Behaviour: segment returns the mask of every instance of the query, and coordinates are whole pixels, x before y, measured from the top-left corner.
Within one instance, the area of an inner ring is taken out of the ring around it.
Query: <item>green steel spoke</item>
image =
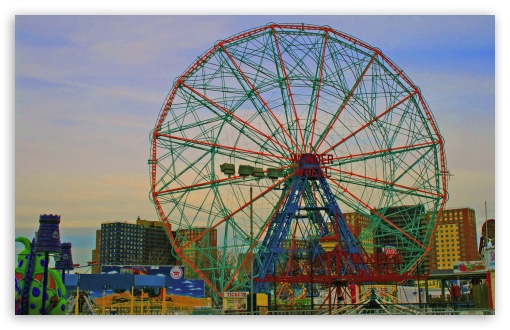
[[[321,65],[318,64],[314,81],[314,86],[310,100],[310,104],[313,108],[310,109],[309,112],[313,112],[313,117],[312,128],[310,136],[310,153],[315,151],[312,146],[313,144],[313,139],[315,132],[315,128],[317,120],[317,113],[319,106],[319,102],[321,90],[321,85],[323,84],[324,62],[325,54],[326,54],[328,35],[329,37],[328,31],[326,30],[323,43],[323,49],[322,53],[317,62]],[[319,77],[316,76],[319,75]]]
[[[331,146],[322,153],[324,154],[332,150],[343,143],[344,143],[351,138],[355,137],[357,133],[361,132],[366,129],[370,127],[373,123],[378,123],[378,120],[385,115],[393,110],[398,106],[406,101],[414,95],[415,94],[410,94],[404,98],[387,109],[378,115],[368,120],[361,126],[357,129],[353,131],[349,132],[351,133],[345,137],[340,141]],[[392,145],[392,143],[388,143],[387,145]]]
[[[397,180],[390,182],[386,182],[386,181],[357,174],[350,172],[340,170],[333,168],[331,168],[332,173],[338,172],[338,177],[334,176],[335,180],[344,183],[349,183],[359,185],[366,187],[370,187],[382,190],[390,189],[392,191],[410,195],[419,196],[428,199],[430,198],[435,199],[443,197],[439,193],[425,190],[419,189],[421,185],[413,187],[409,187],[402,185],[398,185]],[[345,175],[351,178],[352,180],[346,179]],[[343,173],[345,176],[341,176]]]
[[[296,108],[290,84],[288,75],[286,71],[285,64],[283,60],[281,50],[279,45],[278,38],[276,31],[273,26],[272,31],[274,41],[274,45],[273,52],[275,57],[275,67],[277,71],[279,81],[285,80],[286,91],[289,98],[291,102],[291,107],[293,115],[288,116],[295,119],[297,126],[297,132],[299,132],[300,137],[302,146],[306,145],[304,144],[304,138]],[[282,98],[284,101],[284,105],[287,105],[286,98],[282,88],[281,87],[281,92]],[[281,77],[279,69],[277,63],[279,63],[284,77]],[[291,111],[287,110],[289,106],[285,106],[286,114]],[[287,120],[289,125],[293,120],[288,118]],[[295,139],[298,140],[297,133]],[[281,86],[281,81],[279,85]]]
[[[282,125],[263,99],[261,99],[260,95],[257,91],[256,87],[240,69],[237,64],[231,56],[226,47],[222,44],[223,53],[229,58],[236,69],[234,70],[232,67],[232,71],[238,79],[240,84],[242,85],[246,92],[252,95],[262,103],[263,107],[258,107],[255,101],[251,98],[253,104],[261,115],[265,112],[261,109],[267,110],[272,115],[271,117],[277,122],[277,126],[273,128],[273,130],[278,130],[278,126],[289,138],[291,143],[297,148],[298,148],[296,143]],[[244,84],[240,82],[243,81],[251,87],[247,89]],[[270,122],[269,120],[266,124]],[[282,140],[285,141],[285,139]]]
[[[375,60],[379,53],[375,53],[369,62],[364,69],[362,73],[358,78],[355,83],[350,90],[348,96],[344,99],[335,116],[327,125],[327,127],[333,127],[336,120],[337,121],[341,114],[344,110],[358,86],[365,76],[366,73]],[[318,151],[323,142],[328,134],[329,134],[330,130],[329,130],[320,135],[313,149]],[[323,153],[327,153],[327,149],[326,151]]]
[[[336,163],[341,166],[347,164],[355,162],[360,162],[368,160],[374,158],[378,158],[383,156],[418,150],[431,147],[438,142],[432,141],[430,142],[422,143],[414,145],[410,145],[392,148],[384,150],[378,150],[370,151],[358,154],[351,154],[333,158],[334,161],[339,161]]]
[[[260,148],[258,149],[267,150],[265,149],[271,150],[275,153],[281,154],[281,150],[275,147],[275,148],[268,149],[265,145],[263,148],[261,143],[267,143],[269,139],[269,141],[274,142],[275,145],[279,145],[283,148],[287,147],[282,145],[277,141],[275,141],[272,137],[261,132],[247,122],[245,120],[244,122],[233,113],[227,109],[224,108],[215,103],[189,86],[183,85],[189,89],[195,94],[199,96],[194,98],[195,100],[213,113],[219,116],[223,116],[223,121],[229,123],[237,130],[241,133],[248,138]],[[218,109],[224,113],[217,112],[213,109]],[[247,127],[250,133],[244,132]],[[236,125],[233,125],[235,121]]]

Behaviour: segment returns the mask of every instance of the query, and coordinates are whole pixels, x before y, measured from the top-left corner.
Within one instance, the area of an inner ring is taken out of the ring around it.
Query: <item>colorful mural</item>
[[[135,266],[127,265],[125,266],[102,266],[101,270],[102,274],[128,274],[141,275],[164,276],[166,277],[166,285],[167,295],[174,295],[187,296],[195,298],[205,298],[205,285],[203,280],[199,279],[186,279],[185,274],[184,267],[178,266]],[[92,296],[103,295],[103,290],[93,290],[95,291],[90,293]]]

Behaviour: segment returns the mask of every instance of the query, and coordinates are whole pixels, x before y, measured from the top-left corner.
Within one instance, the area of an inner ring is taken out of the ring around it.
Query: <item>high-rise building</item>
[[[471,208],[465,206],[460,208],[450,208],[443,211],[442,214],[438,214],[438,226],[435,237],[432,238],[432,248],[429,258],[431,270],[438,270],[453,269],[453,263],[457,261],[466,261],[479,260],[479,255],[477,247],[476,232],[476,222],[475,211]]]
[[[388,235],[388,231],[393,229],[391,228],[385,232],[380,229],[374,230],[377,221],[389,221],[400,228],[405,228],[411,234],[421,239],[426,233],[427,223],[426,211],[423,205],[404,205],[380,209],[376,209],[368,215],[357,212],[349,212],[343,213],[345,220],[351,231],[363,248],[362,252],[369,255],[388,254],[394,251],[400,254],[403,263],[407,264],[411,262],[410,258],[416,257],[414,255],[410,256],[406,255],[401,249],[401,240],[399,240],[400,233],[394,230],[395,235]],[[420,273],[428,272],[430,267],[427,259],[420,262]],[[408,224],[413,222],[416,217],[421,217],[420,225],[410,229]],[[380,218],[383,216],[384,220]]]
[[[101,230],[96,230],[95,245],[96,248],[92,250],[92,260],[91,258],[92,264],[92,268],[91,273],[94,274],[98,274],[101,272],[100,265],[100,260],[101,234]]]
[[[374,253],[374,240],[373,236],[368,237],[360,237],[361,232],[370,225],[370,218],[360,213],[356,212],[349,212],[347,213],[343,213],[345,219],[354,236],[359,239],[365,253],[372,254]]]
[[[369,226],[370,222],[370,218],[360,213],[354,212],[350,212],[348,213],[343,213],[343,214],[348,225],[355,237],[358,237],[362,230]]]
[[[136,223],[118,222],[114,222],[102,223],[99,237],[96,241],[96,250],[99,255],[99,263],[102,265],[175,265],[175,259],[171,251],[171,247],[165,231],[161,222],[143,220],[138,217]]]

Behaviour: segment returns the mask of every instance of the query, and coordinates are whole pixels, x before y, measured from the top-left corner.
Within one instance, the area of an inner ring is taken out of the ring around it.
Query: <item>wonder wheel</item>
[[[270,24],[235,35],[216,43],[178,77],[164,103],[151,136],[151,197],[179,260],[186,266],[187,276],[202,278],[210,288],[220,296],[227,291],[265,291],[270,282],[347,281],[374,281],[390,273],[396,275],[410,274],[428,253],[438,214],[446,200],[446,163],[443,149],[444,143],[434,119],[420,91],[402,70],[377,49],[351,36],[328,27],[299,24]],[[397,260],[392,270],[377,271],[369,255],[384,256],[386,261]]]

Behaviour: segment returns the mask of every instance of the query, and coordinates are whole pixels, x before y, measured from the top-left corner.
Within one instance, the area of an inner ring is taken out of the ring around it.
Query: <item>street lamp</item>
[[[277,291],[276,272],[276,265],[277,259],[275,259],[274,262],[273,267],[274,285],[274,290],[273,295],[274,293],[274,300],[275,310],[277,310],[277,299],[276,295],[277,295],[276,291]]]
[[[249,242],[251,251],[250,256],[250,312],[253,313],[253,309],[254,301],[253,297],[254,291],[254,261],[255,257],[253,243],[254,245],[253,220],[253,187],[250,183],[250,195],[249,199],[250,211],[250,229]],[[265,177],[263,168],[255,167],[248,165],[239,165],[238,169],[238,173],[241,177],[245,178],[252,175],[257,181]],[[228,175],[229,179],[235,172],[235,165],[233,164],[225,163],[220,165],[220,169],[222,173]],[[275,180],[283,176],[281,169],[269,168],[267,171],[267,177],[272,180]]]
[[[254,267],[254,257],[253,250],[254,252],[253,245],[253,189],[251,185],[250,186],[250,247],[252,251],[250,259],[250,272],[251,276],[250,287],[250,298],[251,302],[250,307],[250,312],[253,313],[253,289],[254,273],[253,275]]]
[[[310,276],[311,286],[310,290],[311,302],[311,310],[313,314],[314,306],[314,293],[313,274],[313,252],[312,237],[310,234]]]
[[[419,307],[421,310],[422,306],[421,295],[420,278],[420,272],[421,264],[419,263],[418,262],[417,271],[418,289],[417,288],[418,296]]]

